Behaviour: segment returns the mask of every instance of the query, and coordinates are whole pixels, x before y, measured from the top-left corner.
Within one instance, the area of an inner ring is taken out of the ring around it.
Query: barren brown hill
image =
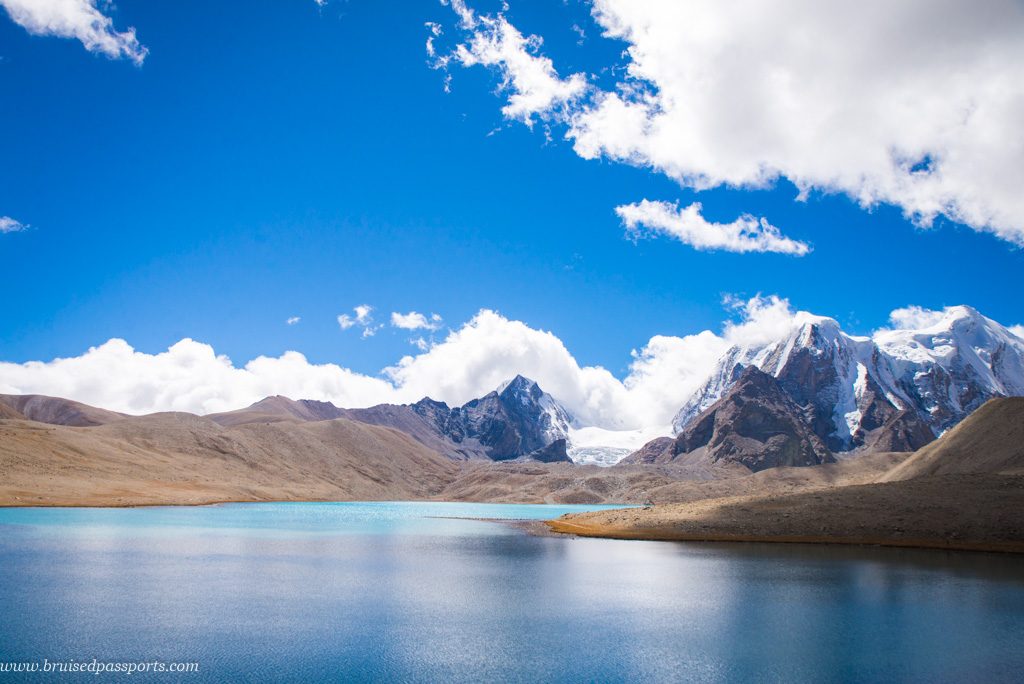
[[[125,418],[125,415],[62,398],[39,395],[0,395],[0,403],[16,411],[29,420],[50,424],[72,426],[92,426],[105,424]]]
[[[17,419],[24,420],[27,418],[18,411],[4,403],[0,403],[0,419]]]
[[[284,420],[313,421],[329,420],[344,417],[344,410],[339,408],[328,402],[309,400],[293,400],[287,397],[276,395],[261,400],[245,408],[227,412],[206,415],[205,417],[223,426],[235,426],[259,422],[274,422]]]
[[[1024,397],[991,399],[940,439],[922,448],[884,477],[884,481],[894,481],[933,475],[946,475],[966,473],[1013,473],[1024,474]]]
[[[875,456],[821,468],[778,468],[747,478],[749,471],[736,463],[605,468],[559,463],[470,461],[458,463],[417,442],[416,438],[390,428],[345,419],[310,421],[280,416],[275,420],[223,426],[208,418],[182,413],[163,413],[140,417],[124,417],[105,425],[79,428],[15,420],[0,421],[0,468],[6,475],[0,486],[0,505],[125,505],[163,503],[193,504],[212,501],[410,499],[552,503],[611,503],[676,502],[749,493],[771,487],[783,491],[841,483],[870,481],[890,468],[900,456]]]
[[[192,504],[218,501],[423,499],[438,493],[454,476],[457,465],[396,431],[344,420],[304,423],[251,424],[227,430],[210,420],[189,414],[168,413],[120,420],[112,424],[85,428],[49,425],[19,420],[0,420],[0,505],[99,505]]]

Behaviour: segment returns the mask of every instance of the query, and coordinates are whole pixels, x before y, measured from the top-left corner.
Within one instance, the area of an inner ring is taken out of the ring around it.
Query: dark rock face
[[[713,463],[724,461],[741,464],[754,471],[783,466],[806,466],[834,462],[834,457],[811,427],[813,419],[785,392],[775,378],[752,366],[745,369],[727,394],[699,415],[659,454],[658,448],[663,442],[656,440],[628,458],[631,463],[667,463],[698,460]]]
[[[550,396],[545,394],[534,381],[518,376],[500,390],[456,408],[450,408],[445,404],[426,399],[412,405],[412,410],[436,427],[439,432],[454,443],[474,442],[479,444],[487,458],[500,461],[513,459],[544,450],[560,439],[564,442],[571,418]],[[551,457],[552,452],[544,451],[545,457]]]
[[[915,451],[935,440],[935,436],[931,428],[918,417],[914,411],[907,410],[896,413],[886,422],[875,430],[862,436],[861,440],[867,450],[874,452],[900,452]]]
[[[567,452],[567,441],[564,437],[556,440],[547,446],[529,453],[525,458],[546,463],[559,462],[570,462]]]
[[[652,464],[665,462],[671,460],[672,455],[671,453],[675,443],[675,439],[670,437],[658,437],[647,443],[638,450],[629,455],[619,462],[621,465],[640,464]]]

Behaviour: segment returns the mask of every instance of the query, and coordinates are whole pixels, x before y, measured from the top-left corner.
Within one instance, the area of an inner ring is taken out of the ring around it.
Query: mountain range
[[[503,461],[521,458],[548,462],[569,460],[566,450],[567,438],[572,417],[554,398],[541,390],[537,383],[522,376],[517,376],[492,392],[458,407],[450,407],[445,403],[426,398],[408,405],[383,404],[367,408],[353,409],[340,408],[328,402],[305,400],[296,401],[282,396],[269,397],[241,410],[206,416],[224,427],[281,420],[319,421],[341,418],[396,429],[409,435],[422,444],[450,458],[458,460],[479,459]]]
[[[208,415],[204,418],[226,428],[281,422],[312,423],[342,419],[399,431],[433,452],[453,461],[533,461],[626,466],[655,464],[702,468],[716,464],[737,465],[752,472],[775,467],[825,464],[861,452],[912,452],[933,441],[991,398],[1024,395],[1024,341],[1008,329],[965,305],[929,317],[921,327],[880,331],[871,337],[848,336],[834,319],[803,314],[783,337],[756,345],[734,346],[722,355],[705,381],[683,403],[673,420],[673,434],[625,449],[622,441],[603,446],[575,441],[584,431],[620,435],[582,424],[536,382],[519,375],[482,397],[454,407],[427,397],[411,404],[383,404],[366,408],[342,408],[328,402],[272,396],[240,410]],[[81,427],[106,425],[129,417],[69,400],[28,395],[0,395],[0,418],[23,418],[44,423]]]
[[[730,393],[742,380],[745,368],[755,368],[774,379],[780,391],[794,401],[788,412],[800,414],[803,422],[832,453],[866,451],[913,451],[931,442],[991,398],[1024,395],[1024,341],[1005,327],[967,306],[950,307],[920,328],[879,331],[871,338],[847,335],[832,318],[808,317],[783,337],[764,344],[731,347],[718,362],[710,376],[684,404],[673,419],[673,430],[681,437],[692,433],[695,425],[705,422],[709,413],[718,413],[731,400]],[[760,384],[762,391],[775,395],[766,383]],[[686,445],[678,440],[673,449],[685,449]]]
[[[300,420],[346,419],[399,429],[431,449],[455,459],[572,461],[578,463],[707,465],[725,460],[755,471],[776,466],[825,464],[858,452],[911,452],[931,442],[991,398],[1024,395],[1024,341],[1005,327],[967,306],[956,306],[930,318],[921,327],[883,330],[870,337],[846,335],[834,319],[803,314],[783,337],[754,345],[734,346],[722,355],[705,381],[683,402],[673,421],[673,434],[632,448],[574,443],[584,426],[535,382],[520,375],[483,397],[456,408],[428,398],[406,405],[385,404],[363,409],[343,409],[328,403],[271,397],[240,411],[208,416],[223,425],[288,417]]]

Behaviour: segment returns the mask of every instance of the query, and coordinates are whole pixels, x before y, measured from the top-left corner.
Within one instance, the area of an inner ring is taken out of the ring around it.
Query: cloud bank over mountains
[[[624,76],[611,88],[601,88],[586,74],[559,75],[557,65],[541,53],[542,37],[523,35],[502,12],[484,17],[458,0],[450,0],[458,18],[458,45],[444,53],[433,39],[429,45],[438,67],[483,65],[497,70],[507,102],[502,111],[509,120],[559,122],[578,156],[589,159],[603,158],[649,168],[697,191],[717,187],[764,188],[784,178],[796,185],[802,198],[813,192],[843,193],[867,209],[880,203],[898,206],[910,221],[927,228],[940,216],[1024,246],[1024,138],[1017,132],[1024,110],[1024,6],[1015,0],[991,0],[981,4],[942,0],[908,0],[901,2],[820,3],[810,0],[707,2],[659,2],[652,0],[594,0],[591,14],[606,38],[626,43]],[[719,240],[716,249],[750,248],[758,243]],[[707,241],[686,239],[699,231],[674,235],[694,246],[708,248]]]
[[[361,374],[336,364],[312,364],[300,352],[290,351],[278,357],[259,357],[239,366],[209,345],[185,338],[159,354],[136,351],[124,340],[114,338],[76,357],[21,363],[0,363],[0,393],[55,395],[134,415],[158,411],[187,411],[201,414],[240,408],[272,394],[329,401],[344,407],[365,407],[380,403],[410,403],[427,396],[456,406],[487,393],[518,373],[534,379],[584,423],[619,430],[667,426],[684,400],[705,380],[723,353],[733,345],[758,345],[782,338],[795,327],[819,318],[805,311],[795,311],[787,300],[775,296],[757,297],[744,301],[728,300],[736,319],[725,322],[719,332],[706,331],[682,337],[657,335],[635,352],[623,381],[601,366],[582,366],[556,335],[486,309],[438,342],[427,344],[421,353],[407,356],[375,376]],[[894,311],[891,321],[895,327],[913,326],[943,314],[913,307]]]

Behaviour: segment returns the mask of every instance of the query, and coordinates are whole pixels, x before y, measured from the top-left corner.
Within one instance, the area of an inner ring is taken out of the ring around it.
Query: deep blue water
[[[370,503],[366,504],[246,504],[196,508],[100,509],[0,509],[0,661],[69,660],[199,662],[199,673],[163,677],[166,681],[466,681],[651,681],[1020,682],[1024,672],[1024,560],[1010,556],[885,549],[772,545],[686,544],[532,537],[503,524],[445,517],[548,518],[585,507]],[[154,681],[155,676],[86,675],[78,681]],[[2,681],[66,681],[66,676],[0,674]]]

